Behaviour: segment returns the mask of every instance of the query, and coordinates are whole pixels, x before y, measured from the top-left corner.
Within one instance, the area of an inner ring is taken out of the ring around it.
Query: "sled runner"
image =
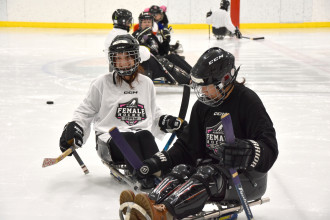
[[[237,203],[232,203],[224,201],[222,201],[219,203],[210,201],[206,204],[212,204],[217,206],[217,209],[216,209],[212,211],[203,211],[195,215],[192,215],[185,218],[182,220],[210,220],[214,219],[225,220],[233,220],[237,219],[239,213],[243,212],[243,207]],[[129,220],[130,218],[130,214],[132,209],[135,209],[136,211],[141,213],[147,220],[151,220],[151,218],[150,217],[142,207],[132,202],[126,202],[121,205],[119,211],[120,219],[123,220]],[[265,203],[270,202],[270,198],[266,197],[265,198],[261,198],[253,201],[249,201],[248,203],[250,207],[258,205],[261,205]],[[125,209],[127,209],[126,213],[124,216],[123,211]]]

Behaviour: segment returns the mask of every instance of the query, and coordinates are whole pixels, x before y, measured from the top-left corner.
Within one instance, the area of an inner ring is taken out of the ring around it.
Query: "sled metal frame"
[[[213,204],[217,206],[219,210],[209,211],[203,211],[195,215],[190,216],[183,219],[184,220],[208,220],[221,217],[228,214],[235,213],[240,214],[243,210],[243,206],[241,205],[233,204],[229,203],[225,205],[222,203],[211,202],[207,204]],[[252,206],[261,205],[265,203],[270,202],[270,198],[268,197],[264,197],[266,198],[262,198],[255,200],[247,202],[250,207]]]
[[[141,184],[135,179],[132,176],[128,171],[126,167],[126,165],[122,164],[117,165],[115,164],[109,163],[103,160],[102,159],[103,164],[104,164],[110,169],[111,175],[115,177],[116,180],[120,183],[125,183],[132,187],[135,191],[141,191]]]
[[[211,202],[206,204],[213,204],[217,206],[219,210],[209,211],[203,211],[195,215],[192,215],[182,219],[185,220],[206,220],[219,219],[219,218],[229,214],[240,213],[243,211],[243,207],[241,205],[233,204],[227,203],[229,204],[223,205],[225,203],[221,203]],[[126,202],[121,205],[119,211],[119,215],[121,220],[129,220],[130,218],[131,210],[134,209],[142,214],[147,220],[151,220],[151,218],[141,206],[132,202]],[[261,205],[265,203],[270,202],[270,198],[268,197],[264,197],[266,198],[262,198],[248,202],[248,203],[250,207],[252,206]],[[123,211],[126,207],[126,214],[124,215]]]

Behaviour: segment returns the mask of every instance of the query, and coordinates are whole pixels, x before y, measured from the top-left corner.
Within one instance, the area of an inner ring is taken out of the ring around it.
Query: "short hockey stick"
[[[254,38],[242,36],[240,37],[243,38],[253,40],[261,40],[266,38],[263,37],[258,37]]]
[[[56,164],[62,160],[70,154],[76,149],[74,148],[76,147],[72,146],[71,147],[62,153],[59,157],[55,158],[44,158],[42,166],[43,168],[46,167]]]
[[[183,120],[180,122],[183,122],[185,118],[189,104],[190,94],[190,87],[188,85],[184,85],[182,98],[181,105],[179,113],[179,120]],[[175,137],[175,133],[172,133],[164,148],[163,147],[163,151],[167,151],[169,147],[173,141]]]
[[[230,168],[229,171],[231,173],[233,182],[235,186],[237,192],[246,215],[248,220],[253,220],[253,216],[251,211],[245,194],[236,169]],[[221,116],[222,123],[226,140],[227,143],[234,143],[235,141],[234,131],[233,129],[232,122],[230,114],[229,115],[228,113]]]
[[[76,151],[75,149],[73,152],[72,152],[75,158],[78,162],[81,168],[85,174],[88,174],[89,172],[88,168],[86,166],[83,161],[82,161],[80,157]]]
[[[117,127],[114,127],[109,130],[110,136],[111,134],[112,139],[121,152],[128,161],[132,166],[135,169],[139,169],[141,168],[143,164],[140,159],[136,154],[131,147],[127,142],[122,136]]]
[[[173,82],[175,82],[175,84],[178,84],[174,77],[173,77],[165,67],[163,64],[161,64],[157,58],[158,57],[156,57],[152,54],[150,52],[150,54],[155,60],[162,68],[165,73],[170,77]]]
[[[116,145],[123,155],[128,161],[135,170],[139,170],[143,165],[142,161],[140,159],[129,144],[127,142],[120,132],[117,127],[114,127],[109,130],[109,133],[112,138],[112,139]],[[155,183],[158,184],[159,182],[159,180],[156,176],[155,178]],[[135,184],[134,189],[137,190],[139,189],[137,185],[138,184]]]
[[[53,165],[59,162],[72,153],[78,162],[82,169],[85,174],[88,174],[89,172],[89,171],[83,162],[78,154],[75,149],[79,148],[74,144],[72,146],[64,152],[58,157],[56,158],[44,158],[42,166],[43,168],[46,167]]]

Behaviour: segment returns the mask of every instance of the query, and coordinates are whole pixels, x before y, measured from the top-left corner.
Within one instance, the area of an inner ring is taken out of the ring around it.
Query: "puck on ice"
[[[48,101],[45,103],[50,104],[54,104],[54,102],[52,101]]]

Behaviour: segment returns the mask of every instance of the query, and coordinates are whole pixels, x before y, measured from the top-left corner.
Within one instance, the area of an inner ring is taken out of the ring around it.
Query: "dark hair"
[[[122,82],[125,81],[129,84],[130,88],[133,89],[134,87],[132,85],[133,81],[136,80],[138,81],[138,76],[139,74],[144,72],[144,68],[140,65],[139,65],[136,71],[131,75],[130,74],[130,78],[129,80],[125,80],[122,76],[116,75],[116,81],[120,84],[118,85],[122,85]]]

